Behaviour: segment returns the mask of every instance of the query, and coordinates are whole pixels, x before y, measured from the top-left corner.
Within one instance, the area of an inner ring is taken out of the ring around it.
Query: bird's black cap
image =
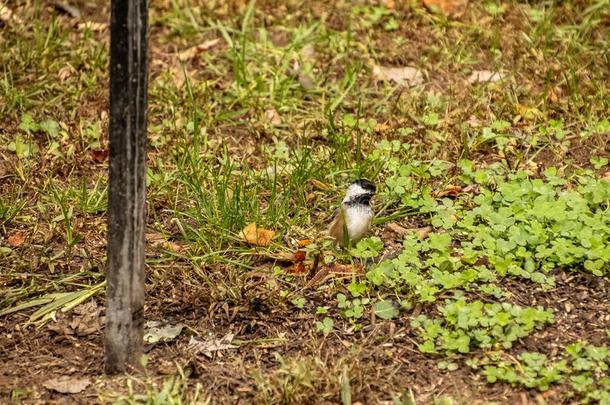
[[[365,179],[358,179],[352,184],[356,184],[358,185],[363,189],[369,191],[373,194],[377,193],[376,192],[376,188],[375,184]]]

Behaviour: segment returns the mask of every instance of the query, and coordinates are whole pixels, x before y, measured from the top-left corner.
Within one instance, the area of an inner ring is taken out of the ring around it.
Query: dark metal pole
[[[129,367],[138,367],[143,348],[144,296],[144,255],[147,106],[147,0],[111,0],[110,77],[110,120],[109,124],[110,154],[107,256],[107,307],[106,316],[105,367],[107,373],[125,372]]]

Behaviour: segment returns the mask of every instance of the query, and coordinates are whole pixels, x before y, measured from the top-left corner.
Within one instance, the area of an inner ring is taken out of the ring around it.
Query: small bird
[[[370,228],[372,219],[374,214],[370,203],[372,198],[376,192],[376,186],[370,181],[363,179],[359,179],[350,185],[347,190],[344,198],[336,216],[329,227],[328,233],[336,242],[340,246],[344,247],[356,242],[363,238]]]

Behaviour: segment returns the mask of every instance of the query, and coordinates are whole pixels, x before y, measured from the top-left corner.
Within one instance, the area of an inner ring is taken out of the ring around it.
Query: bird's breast
[[[349,236],[352,241],[358,241],[367,233],[370,227],[373,216],[372,209],[368,206],[357,206],[355,207],[349,207],[345,209],[345,216],[346,224]]]

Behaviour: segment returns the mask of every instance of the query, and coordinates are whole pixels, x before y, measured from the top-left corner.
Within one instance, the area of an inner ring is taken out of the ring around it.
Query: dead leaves
[[[144,337],[144,341],[148,344],[155,344],[161,342],[167,342],[172,340],[176,338],[181,333],[184,328],[184,324],[170,325],[163,325],[158,321],[148,321],[145,326],[146,330]]]
[[[265,120],[273,126],[278,126],[282,124],[282,120],[280,115],[279,114],[276,109],[272,108],[265,111]]]
[[[275,231],[262,228],[258,228],[255,222],[254,222],[247,225],[240,233],[240,238],[244,241],[251,245],[264,247],[268,246],[275,235]]]
[[[400,237],[403,237],[409,230],[406,228],[400,225],[395,222],[390,222],[385,225],[387,229],[388,229],[393,232]]]
[[[61,393],[66,394],[74,394],[82,392],[85,389],[91,384],[90,380],[83,378],[79,378],[68,376],[60,376],[62,377],[53,378],[46,381],[42,384],[45,388]]]
[[[90,335],[102,330],[103,317],[100,316],[102,308],[97,304],[94,299],[84,304],[78,306],[73,310],[72,314],[66,315],[58,315],[57,322],[48,324],[46,328],[62,336],[72,336],[81,337]]]
[[[234,338],[234,334],[230,332],[221,338],[216,338],[212,336],[203,341],[193,336],[190,339],[188,345],[189,350],[194,354],[203,354],[207,357],[212,358],[214,352],[218,352],[226,350],[239,348],[239,346],[232,343]]]
[[[449,197],[454,198],[461,194],[470,194],[477,195],[480,191],[478,185],[472,184],[464,187],[457,185],[447,185],[444,189],[435,191],[433,195],[437,198]]]
[[[151,246],[168,250],[176,252],[184,252],[186,249],[186,247],[178,244],[169,240],[162,234],[158,232],[147,232],[145,235],[146,242],[151,244]]]
[[[448,185],[443,190],[435,192],[434,195],[438,198],[446,197],[447,196],[452,197],[456,197],[461,193],[463,189],[461,186],[455,185]]]
[[[16,24],[22,24],[23,20],[18,16],[7,6],[6,6],[4,2],[0,3],[0,27],[6,24],[13,22]]]
[[[9,246],[14,247],[18,247],[22,245],[25,241],[25,237],[24,233],[20,232],[17,232],[10,235],[7,240]]]
[[[418,69],[410,66],[400,67],[391,67],[376,65],[374,65],[372,69],[372,73],[375,80],[388,82],[390,81],[402,86],[411,87],[419,85],[423,83],[423,73]]]
[[[468,0],[423,0],[423,3],[426,8],[432,12],[436,13],[440,13],[448,17],[452,17],[456,18],[461,16],[465,12]]]
[[[78,29],[83,31],[87,30],[95,32],[102,32],[107,30],[108,28],[108,24],[106,23],[102,23],[90,21],[84,21],[86,22],[81,22],[77,24]]]
[[[108,158],[109,154],[109,150],[105,148],[101,149],[94,149],[90,151],[91,159],[96,163],[101,163],[105,162]]]
[[[220,42],[220,38],[215,38],[206,41],[200,44],[194,46],[183,51],[178,53],[178,61],[184,62],[189,60],[214,47]]]
[[[363,273],[363,267],[360,265],[348,265],[337,263],[322,266],[320,269],[309,281],[305,287],[310,288],[317,286],[321,284],[330,278],[351,278],[355,274],[359,274]]]

